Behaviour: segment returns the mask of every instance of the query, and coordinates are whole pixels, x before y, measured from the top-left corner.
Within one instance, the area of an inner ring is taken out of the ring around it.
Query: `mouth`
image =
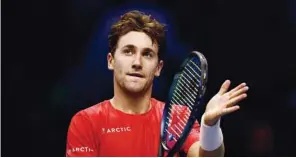
[[[129,73],[126,75],[130,76],[142,78],[145,76],[139,73]]]

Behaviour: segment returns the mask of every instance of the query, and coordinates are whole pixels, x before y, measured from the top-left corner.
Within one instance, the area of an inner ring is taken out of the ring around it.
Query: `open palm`
[[[221,116],[231,113],[239,109],[239,106],[236,104],[240,101],[246,98],[247,96],[246,92],[248,91],[248,86],[247,88],[246,83],[242,83],[228,92],[227,92],[230,86],[230,81],[226,80],[222,85],[218,93],[208,102],[205,113],[204,114],[204,120],[207,125],[213,125],[219,120]]]

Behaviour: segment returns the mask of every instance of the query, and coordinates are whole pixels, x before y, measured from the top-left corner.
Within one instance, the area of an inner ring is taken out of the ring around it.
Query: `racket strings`
[[[200,82],[197,76],[198,74],[194,71],[197,75],[193,75],[187,68],[188,67],[192,69],[193,70],[191,66],[189,65],[187,65],[184,70],[187,70],[192,75],[187,75],[186,71],[183,71],[178,82],[173,95],[173,101],[178,104],[180,105],[181,104],[189,105],[191,108],[192,109],[191,105],[195,105],[194,104],[197,94],[198,88],[197,90],[198,84],[195,84],[196,80],[198,82]],[[193,63],[192,60],[191,63]],[[187,80],[187,84],[186,82]],[[191,85],[188,85],[189,84]],[[185,85],[187,86],[184,86]],[[180,101],[182,102],[179,102]]]
[[[190,116],[191,111],[196,101],[196,99],[200,82],[200,70],[199,65],[195,64],[191,59],[184,68],[179,78],[173,93],[171,101],[171,108],[169,109],[168,116],[168,122],[166,122],[169,128],[168,127],[169,130],[166,129],[166,131],[169,135],[173,135],[178,137],[179,139],[181,136],[182,132],[186,125],[186,123]],[[176,142],[178,140],[174,137],[171,138]],[[177,121],[172,125],[174,119],[175,120]]]
[[[172,103],[174,103],[180,105],[186,105],[191,109],[195,102],[197,95],[199,84],[196,84],[196,82],[200,82],[198,76],[196,75],[194,75],[186,68],[189,67],[193,70],[191,65],[188,64],[185,68],[184,70],[187,70],[187,71],[183,71],[183,73],[181,74],[174,91],[172,99]],[[192,75],[187,75],[189,74],[186,72],[188,71]],[[197,74],[198,74],[197,72],[193,71],[194,72]],[[198,66],[197,68],[199,69]],[[189,84],[191,85],[188,85]]]

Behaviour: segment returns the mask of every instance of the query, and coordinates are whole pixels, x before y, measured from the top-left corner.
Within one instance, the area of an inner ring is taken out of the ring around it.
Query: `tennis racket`
[[[161,125],[160,143],[158,156],[160,157],[165,156],[164,153],[167,152],[166,156],[170,157],[174,156],[175,153],[179,152],[182,146],[190,132],[194,124],[197,119],[197,111],[206,90],[208,64],[206,59],[201,53],[193,50],[183,62],[179,71],[175,75],[172,82],[169,93],[167,101],[166,101],[163,113]]]

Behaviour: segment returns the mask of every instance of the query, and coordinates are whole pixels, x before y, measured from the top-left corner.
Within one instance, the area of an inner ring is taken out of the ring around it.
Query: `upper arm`
[[[98,152],[98,146],[97,137],[94,133],[94,128],[88,116],[82,115],[82,113],[77,113],[72,119],[68,129],[67,138],[66,152],[66,156],[96,156]]]

